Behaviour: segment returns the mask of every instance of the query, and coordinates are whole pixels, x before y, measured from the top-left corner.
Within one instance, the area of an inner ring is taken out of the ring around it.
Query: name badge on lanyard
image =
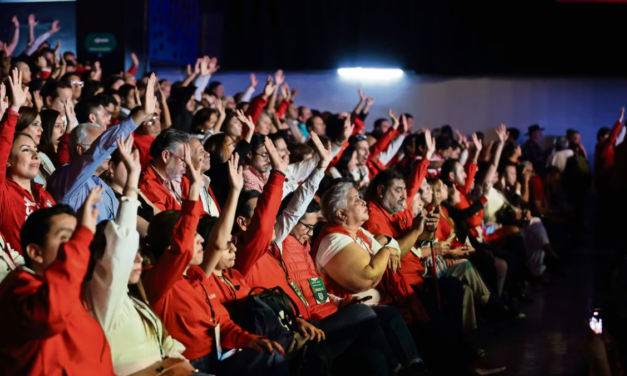
[[[319,304],[330,302],[327,291],[324,285],[324,283],[321,277],[317,277],[315,278],[310,278],[309,281],[314,297],[318,305]]]
[[[289,284],[294,291],[304,304],[307,308],[309,305],[307,301],[299,287],[298,287],[294,281],[291,281]]]
[[[230,357],[236,353],[237,349],[232,349],[223,354],[222,351],[220,336],[220,325],[221,324],[217,323],[214,329],[215,331],[215,340],[218,360],[222,361]]]

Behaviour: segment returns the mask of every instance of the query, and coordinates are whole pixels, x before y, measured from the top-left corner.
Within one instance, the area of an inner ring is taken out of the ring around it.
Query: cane
[[[438,308],[439,311],[441,311],[441,304],[439,286],[437,275],[437,270],[436,257],[434,248],[435,238],[430,240],[426,240],[421,243],[421,249],[425,244],[429,244],[431,251],[432,265],[433,263],[432,269],[433,267],[433,276],[435,284],[436,293]]]

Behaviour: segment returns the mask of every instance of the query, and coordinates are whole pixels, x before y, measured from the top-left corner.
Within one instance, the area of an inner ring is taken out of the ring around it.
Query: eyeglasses
[[[147,125],[150,126],[154,125],[156,122],[156,120],[160,119],[160,116],[157,114],[153,114],[153,115],[152,119],[147,122]]]
[[[184,157],[182,157],[170,152],[171,155],[176,158],[180,161],[184,163],[185,163],[185,161]]]
[[[259,153],[253,152],[253,154],[259,156],[263,159],[267,159],[269,158],[269,154],[267,152],[263,153]]]
[[[234,147],[238,144],[235,142],[233,142],[227,145],[229,147]]]
[[[312,235],[315,227],[315,225],[309,225],[301,222],[301,221],[297,222],[307,228],[307,234],[311,233]]]
[[[84,86],[84,82],[83,81],[79,81],[71,80],[70,85],[73,86],[77,85],[78,86],[82,88]]]

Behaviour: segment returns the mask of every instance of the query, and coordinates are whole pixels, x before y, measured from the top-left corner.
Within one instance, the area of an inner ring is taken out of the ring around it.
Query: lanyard
[[[155,329],[160,350],[161,356],[164,359],[164,353],[162,343],[162,337],[163,333],[160,332],[160,328],[158,324],[155,319],[156,319],[148,307],[146,307],[144,303],[133,297],[129,295],[134,304],[135,308],[141,316],[142,315],[149,320]]]
[[[284,272],[286,279],[289,284],[290,280],[290,279],[288,271],[283,259],[282,258],[282,257],[277,258],[274,254],[274,252],[268,251],[270,254],[277,262],[280,266]]]
[[[223,274],[224,275],[220,275],[219,278],[229,289],[229,291],[233,299],[234,300],[238,299],[237,298],[235,291],[235,288],[232,282]]]
[[[202,288],[205,294],[206,298],[206,300],[210,308],[211,316],[211,322],[215,324],[216,320],[216,317],[214,309],[209,297],[208,293],[202,283],[200,283],[200,285]]]

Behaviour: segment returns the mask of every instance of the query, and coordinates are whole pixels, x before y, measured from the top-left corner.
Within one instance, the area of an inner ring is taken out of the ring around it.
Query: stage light
[[[358,67],[354,68],[341,68],[337,71],[340,76],[344,78],[366,80],[390,80],[399,78],[403,76],[404,72],[400,69],[393,69],[371,68],[367,68]]]

